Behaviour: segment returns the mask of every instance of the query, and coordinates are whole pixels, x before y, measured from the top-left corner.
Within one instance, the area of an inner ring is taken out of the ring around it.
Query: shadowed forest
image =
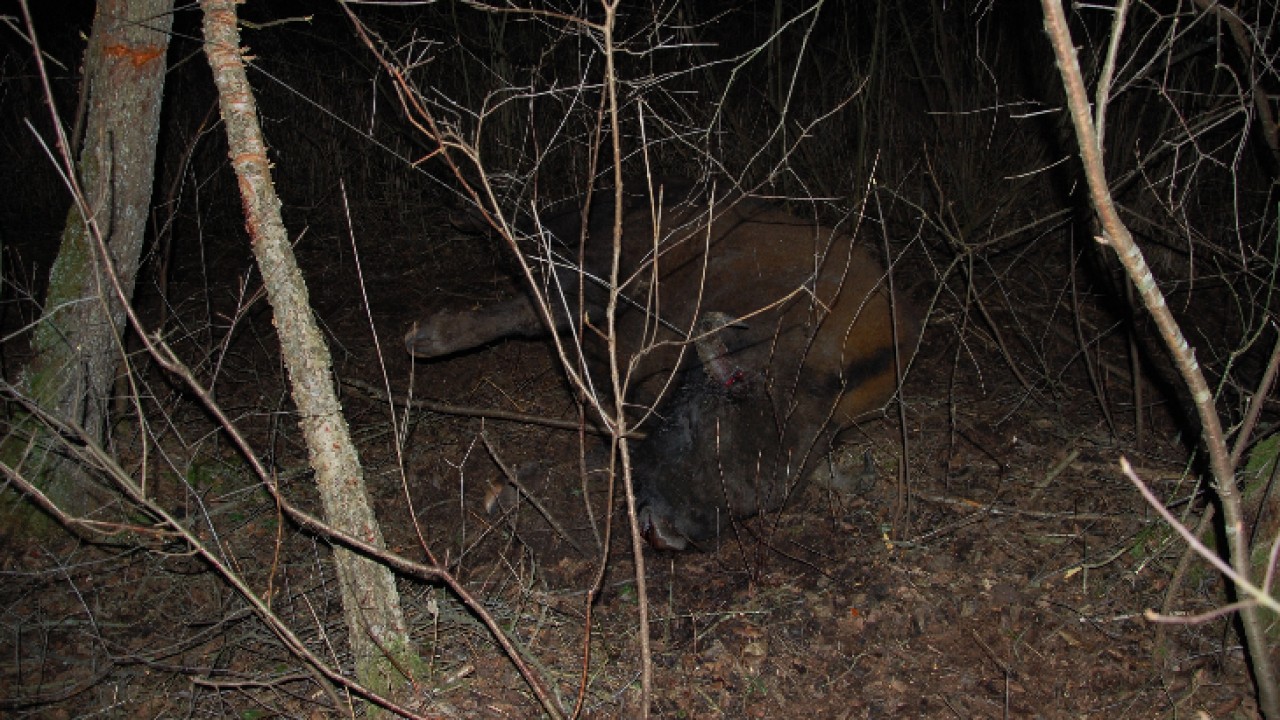
[[[1280,167],[1278,3],[845,0],[756,3],[620,1],[370,3],[285,1],[23,0],[0,5],[0,428],[0,713],[8,717],[841,718],[945,717],[1280,718],[1280,603],[1272,587],[1280,525],[1273,487],[1280,448],[1277,179]]]

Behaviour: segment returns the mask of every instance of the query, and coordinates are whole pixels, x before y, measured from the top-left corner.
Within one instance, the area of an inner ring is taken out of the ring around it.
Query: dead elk
[[[815,468],[835,433],[889,401],[919,341],[919,314],[901,294],[892,297],[884,265],[851,235],[801,220],[767,202],[740,200],[707,207],[688,202],[653,213],[647,206],[624,214],[617,328],[620,368],[633,368],[629,381],[634,407],[653,409],[659,420],[635,452],[634,477],[637,506],[647,539],[656,548],[682,549],[717,536],[730,521],[781,507]],[[612,244],[612,204],[600,203],[588,214],[583,270],[566,258],[578,258],[579,211],[557,216],[534,233],[539,250],[529,256],[543,267],[555,267],[540,280],[546,298],[585,298],[585,313],[569,310],[566,302],[553,301],[552,323],[562,332],[581,316],[598,329]],[[432,358],[468,350],[502,338],[546,334],[547,328],[530,296],[521,296],[478,311],[437,310],[418,321],[404,339],[411,355]],[[600,388],[607,388],[601,333],[585,328],[574,334]],[[661,390],[676,372],[684,372],[669,402],[660,402]],[[689,342],[701,338],[698,353],[681,351]]]

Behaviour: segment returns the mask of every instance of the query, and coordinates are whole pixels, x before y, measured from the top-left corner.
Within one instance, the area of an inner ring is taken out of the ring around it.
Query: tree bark
[[[385,545],[370,505],[359,460],[338,402],[329,353],[310,308],[308,293],[279,212],[280,202],[274,189],[253,96],[245,74],[234,0],[202,0],[206,52],[218,89],[222,116],[227,132],[231,162],[239,178],[247,228],[273,311],[282,353],[328,523],[381,549]],[[392,573],[387,568],[340,547],[333,550],[356,676],[367,689],[395,700],[406,696],[418,660],[408,635]]]
[[[152,192],[163,87],[174,0],[99,0],[85,62],[88,125],[77,165],[78,194],[82,201],[69,211],[58,254],[51,270],[42,319],[33,335],[33,356],[23,372],[23,384],[35,402],[57,417],[84,428],[90,437],[103,438],[110,391],[121,359],[126,304],[132,298]],[[81,515],[97,509],[109,495],[91,481],[86,470],[57,452],[60,442],[56,437],[46,437],[34,459],[42,464],[31,471],[50,498],[70,514]],[[12,503],[5,509],[9,523],[18,523],[31,508]]]

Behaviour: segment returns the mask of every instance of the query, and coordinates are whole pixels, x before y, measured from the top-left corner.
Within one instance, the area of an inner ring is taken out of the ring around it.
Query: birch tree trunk
[[[131,302],[151,199],[162,95],[174,0],[99,0],[85,60],[87,125],[76,169],[79,196],[85,200],[69,211],[58,254],[52,267],[42,318],[33,335],[33,355],[23,373],[23,382],[34,401],[54,416],[85,429],[89,437],[103,439],[110,390],[123,355],[124,303]],[[110,495],[92,482],[84,469],[58,452],[62,441],[52,436],[39,443],[32,474],[54,502],[74,516],[97,510]],[[9,503],[5,513],[8,525],[26,524],[31,507]],[[110,282],[113,271],[119,286]]]
[[[238,176],[248,231],[273,311],[282,354],[328,523],[381,549],[384,543],[367,495],[362,470],[337,398],[328,350],[311,311],[307,289],[293,254],[279,210],[281,205],[274,189],[253,96],[245,74],[234,0],[202,0],[206,53],[217,84],[232,164]],[[333,552],[356,675],[366,688],[394,700],[405,696],[417,658],[408,636],[393,576],[387,568],[337,546]]]

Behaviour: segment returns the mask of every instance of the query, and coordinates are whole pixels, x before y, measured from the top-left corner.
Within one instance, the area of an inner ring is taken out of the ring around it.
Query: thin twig
[[[517,473],[504,461],[487,432],[482,431],[480,435],[483,443],[491,458],[502,472],[507,482],[514,486],[548,523],[552,529],[574,548],[577,552],[585,557],[590,557],[590,554],[579,545],[574,538],[561,524],[555,517],[520,480]]]
[[[516,412],[470,406],[455,405],[433,400],[414,398],[403,395],[393,395],[388,399],[396,406],[461,417],[470,417],[534,425],[572,431],[583,431],[607,437],[610,433],[606,430],[594,424],[585,425],[575,420],[566,420]],[[344,378],[340,381],[342,386],[358,391],[366,397],[379,401],[388,401],[387,391],[360,380],[352,378]],[[637,433],[632,436],[640,440],[644,437],[643,433]]]

